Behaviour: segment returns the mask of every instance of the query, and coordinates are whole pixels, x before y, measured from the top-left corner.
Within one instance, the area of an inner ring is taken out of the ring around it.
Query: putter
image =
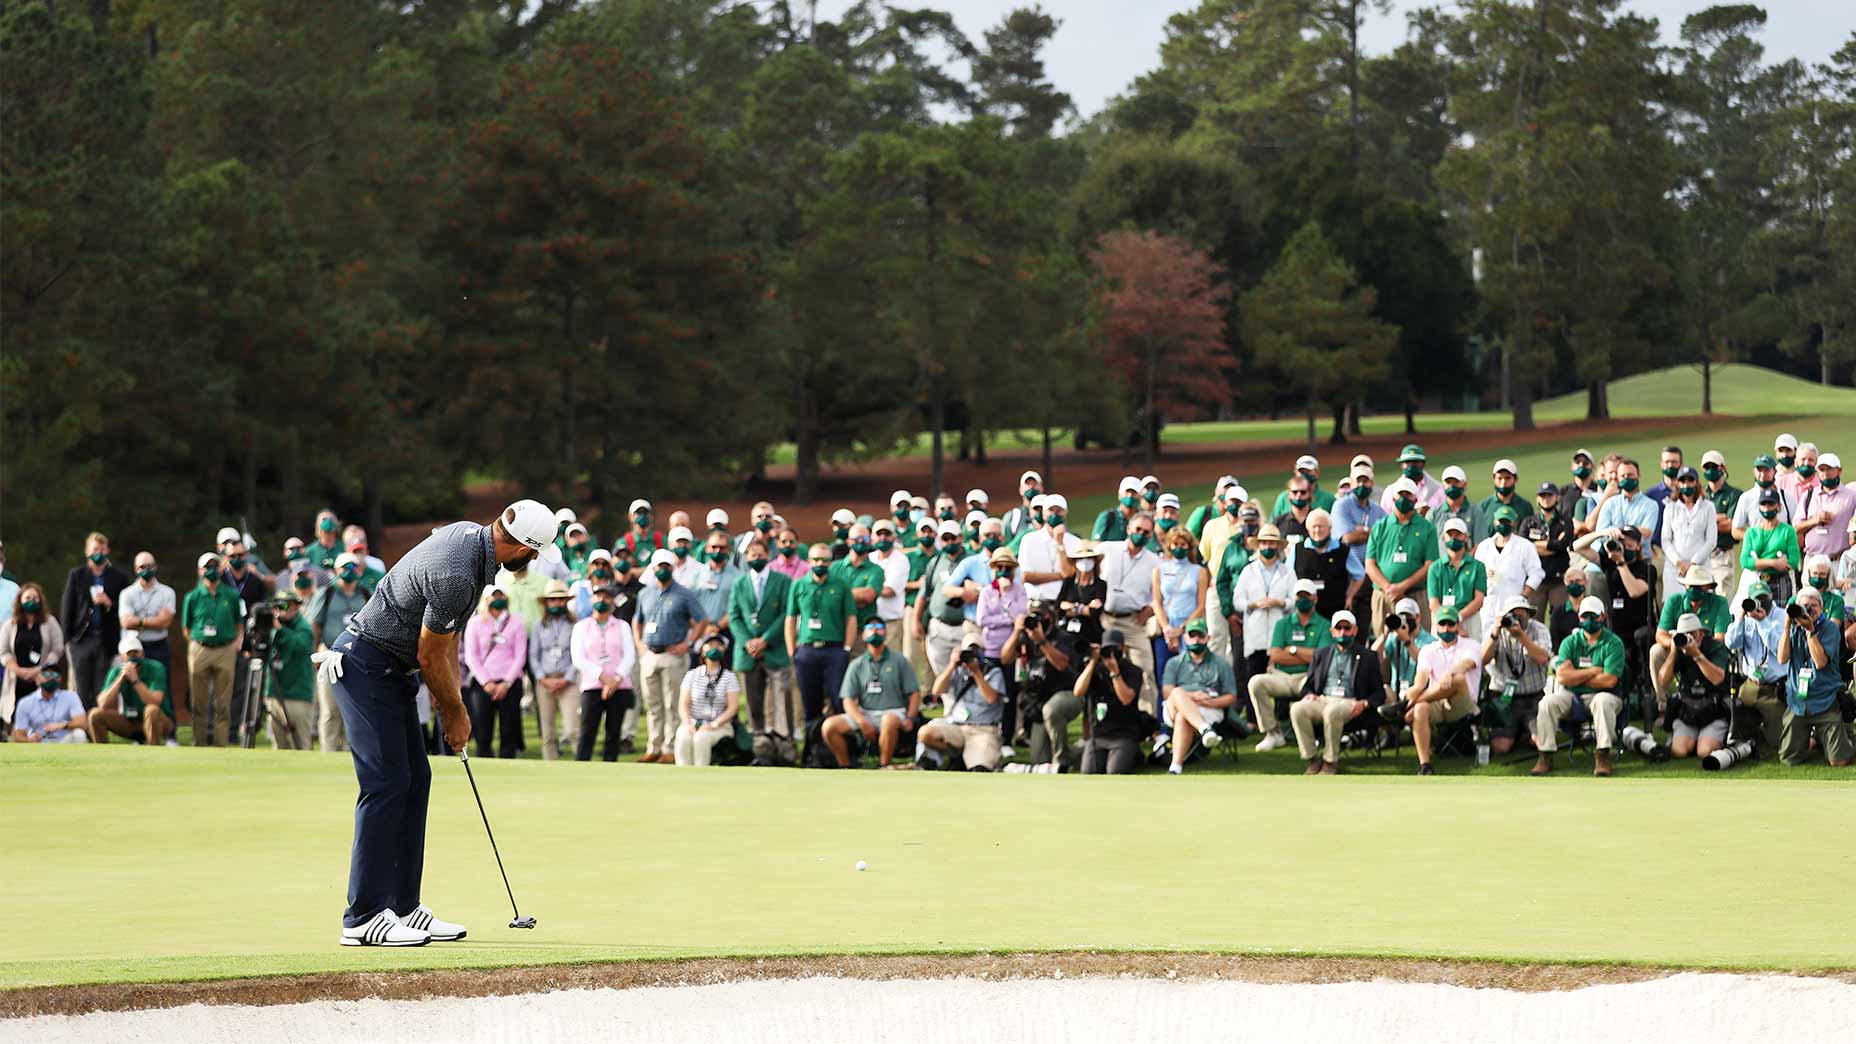
[[[519,911],[496,845],[479,792],[474,782],[474,777],[469,767],[469,757],[467,752],[459,751],[460,759],[464,767],[477,804],[501,875],[511,902],[513,915],[508,927],[514,929],[534,929],[536,925],[536,918],[532,916],[521,916]]]

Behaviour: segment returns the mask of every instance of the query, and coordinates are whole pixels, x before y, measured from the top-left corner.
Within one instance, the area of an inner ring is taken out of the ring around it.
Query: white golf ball
[[[856,864],[856,870],[863,871],[867,869],[867,863],[860,859]]]

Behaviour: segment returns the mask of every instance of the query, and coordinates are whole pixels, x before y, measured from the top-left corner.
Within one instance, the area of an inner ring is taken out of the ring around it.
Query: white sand
[[[1096,979],[870,981],[823,978],[681,987],[570,991],[497,998],[312,1003],[266,1007],[222,1006],[0,1021],[0,1040],[15,1044],[82,1041],[241,1044],[278,1041],[306,1044],[623,1041],[706,1044],[814,1044],[821,1041],[1038,1042],[1202,1041],[1223,1043],[1308,1041],[1438,1044],[1455,1041],[1568,1044],[1608,1039],[1639,1044],[1848,1043],[1848,1014],[1856,1008],[1856,987],[1825,979],[1685,973],[1648,982],[1540,994],[1382,981],[1321,985],[1263,985],[1239,982]]]

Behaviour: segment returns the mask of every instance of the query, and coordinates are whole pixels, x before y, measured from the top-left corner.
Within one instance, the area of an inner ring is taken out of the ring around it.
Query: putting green
[[[1846,824],[1856,818],[1856,789],[1847,782],[1744,780],[1726,786],[1672,778],[1350,777],[1314,780],[1268,775],[1107,778],[731,769],[497,761],[474,763],[522,910],[540,918],[534,933],[507,930],[508,907],[459,765],[436,762],[424,896],[443,915],[471,926],[468,942],[400,951],[340,949],[335,943],[345,887],[354,782],[346,757],[274,752],[6,747],[0,761],[12,840],[2,858],[12,922],[0,966],[0,987],[331,971],[496,966],[677,956],[1090,948],[1348,954],[1801,968],[1856,967],[1856,913],[1832,884],[1856,856]]]

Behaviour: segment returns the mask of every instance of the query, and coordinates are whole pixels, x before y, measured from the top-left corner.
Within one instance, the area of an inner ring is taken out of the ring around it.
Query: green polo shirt
[[[1560,663],[1572,663],[1576,668],[1601,667],[1603,672],[1611,674],[1618,679],[1620,686],[1624,683],[1626,657],[1623,643],[1616,634],[1607,629],[1600,632],[1596,639],[1591,639],[1581,630],[1576,630],[1562,641],[1554,663],[1555,668]],[[1590,686],[1572,686],[1570,691],[1581,695],[1604,691]]]
[[[1466,554],[1460,566],[1451,564],[1447,557],[1440,558],[1433,564],[1426,581],[1428,596],[1438,600],[1441,606],[1461,610],[1470,604],[1477,592],[1487,594],[1488,587],[1486,566],[1480,561]]]
[[[1503,504],[1497,495],[1491,494],[1478,504],[1487,529],[1473,534],[1478,542],[1493,533],[1495,524],[1494,511]],[[1516,530],[1518,531],[1520,521],[1535,514],[1534,505],[1521,495],[1518,484],[1513,499],[1506,505],[1516,513]]]
[[[1127,529],[1126,522],[1118,505],[1109,508],[1098,515],[1092,530],[1092,539],[1098,542],[1108,542],[1121,541],[1127,539]]]
[[[1290,613],[1278,620],[1274,626],[1270,645],[1271,649],[1286,649],[1290,646],[1311,650],[1332,644],[1328,618],[1313,613],[1308,624],[1301,623],[1296,614]],[[1288,674],[1299,675],[1306,673],[1309,665],[1273,666],[1271,668]]]
[[[1723,515],[1731,520],[1736,511],[1737,505],[1744,491],[1724,481],[1719,491],[1709,491],[1704,482],[1703,493],[1715,506],[1717,515]],[[1735,543],[1730,527],[1728,531],[1717,533],[1717,550],[1731,550]]]
[[[326,547],[316,541],[311,541],[304,546],[305,558],[314,566],[329,572],[334,572],[336,568],[336,561],[344,551],[339,545],[339,540],[336,545]]]
[[[270,694],[281,699],[307,702],[314,700],[314,672],[310,658],[313,648],[313,637],[307,622],[300,613],[294,620],[287,622],[279,619],[273,634],[273,650]]]
[[[808,572],[792,583],[788,598],[786,616],[797,618],[796,635],[798,643],[822,642],[843,645],[846,622],[855,616],[856,609],[850,588],[841,581],[829,576],[823,583],[819,582]]]
[[[1244,540],[1239,536],[1226,541],[1220,560],[1214,571],[1214,589],[1218,606],[1224,616],[1229,617],[1236,611],[1232,601],[1234,582],[1253,556],[1246,547]]]
[[[1379,520],[1370,531],[1367,543],[1367,560],[1378,564],[1380,570],[1391,583],[1398,583],[1412,576],[1428,562],[1436,559],[1439,553],[1437,532],[1432,523],[1421,515],[1414,513],[1409,522],[1400,523],[1396,515],[1389,514]]]
[[[183,601],[181,619],[182,628],[192,641],[208,647],[218,647],[230,643],[237,637],[241,619],[241,600],[232,585],[222,580],[217,586],[217,591],[210,591],[204,581],[187,594]]]
[[[839,694],[840,700],[855,700],[866,714],[895,710],[906,711],[908,704],[908,694],[919,691],[918,679],[906,657],[886,648],[880,660],[875,659],[868,653],[856,657],[846,670]]]
[[[905,552],[909,566],[909,581],[913,583],[921,580],[925,573],[928,562],[933,555],[929,552],[923,550],[919,547]],[[919,593],[919,589],[907,591],[905,595],[905,606],[914,606]],[[1024,534],[1020,534],[1020,540]]]
[[[1799,570],[1801,563],[1800,544],[1795,530],[1790,524],[1780,523],[1770,530],[1758,524],[1747,530],[1742,548],[1741,568],[1752,569],[1757,560],[1783,557],[1787,560],[1794,575]]]
[[[1727,598],[1710,591],[1695,611],[1706,628],[1718,638],[1724,636],[1731,621],[1731,611]],[[1661,630],[1674,634],[1681,615],[1691,611],[1688,607],[1687,590],[1680,590],[1666,597],[1662,606],[1657,626]]]
[[[1217,696],[1238,693],[1234,670],[1228,660],[1208,651],[1201,662],[1195,663],[1189,652],[1183,652],[1169,659],[1163,672],[1162,689],[1178,686],[1190,691],[1203,692]]]
[[[139,674],[145,687],[162,694],[161,709],[171,719],[174,713],[172,695],[169,688],[166,668],[158,661],[144,657],[141,663]],[[141,698],[126,682],[120,694],[120,710],[124,717],[137,721],[141,718],[144,704]],[[122,662],[118,661],[109,668],[101,691],[109,689],[122,673]]]
[[[880,596],[886,577],[882,566],[866,557],[862,566],[852,565],[852,557],[848,556],[833,563],[830,568],[829,579],[840,582],[849,591],[860,587],[873,589]],[[856,609],[859,627],[876,617],[876,603],[874,599],[869,605]]]

